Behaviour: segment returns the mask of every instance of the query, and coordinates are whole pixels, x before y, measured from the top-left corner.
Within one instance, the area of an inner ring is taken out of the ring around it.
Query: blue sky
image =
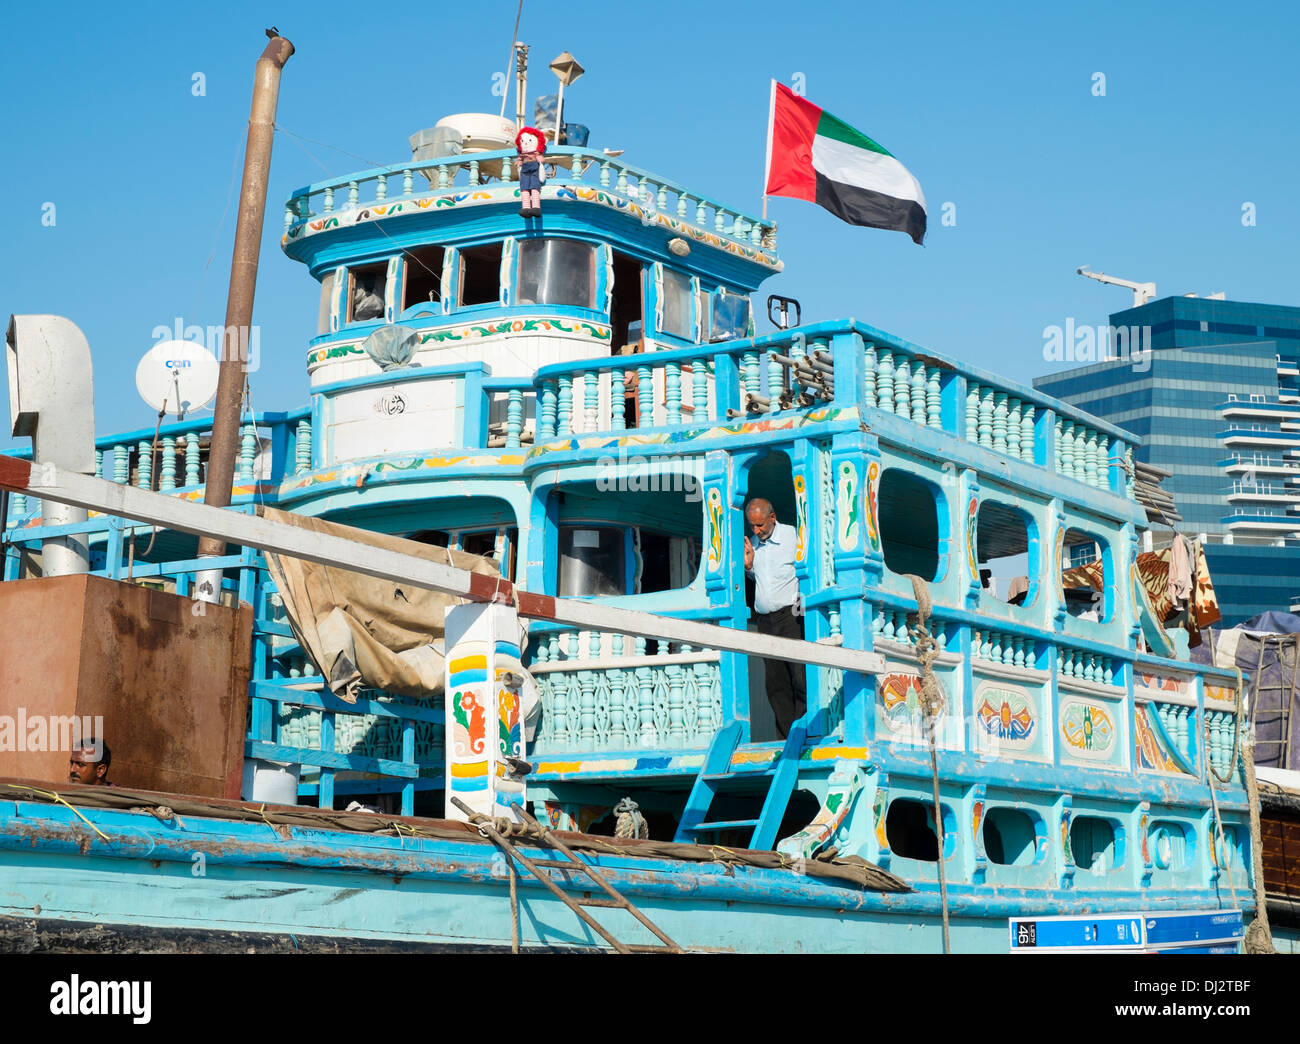
[[[1077,277],[1079,265],[1158,285],[1160,295],[1222,291],[1239,300],[1300,305],[1297,90],[1293,69],[1300,15],[1292,4],[1238,3],[820,3],[803,5],[665,0],[647,4],[525,1],[520,37],[533,47],[532,95],[551,89],[545,63],[568,48],[588,71],[566,94],[566,113],[592,128],[592,146],[625,148],[625,159],[741,209],[760,210],[768,81],[803,76],[808,98],[881,142],[918,176],[929,203],[930,231],[923,249],[902,234],[849,227],[809,203],[774,198],[786,271],[761,289],[798,297],[806,320],[851,316],[1026,383],[1043,372],[1043,329],[1066,320],[1097,324],[1132,301],[1130,293]],[[315,331],[318,286],[279,250],[283,201],[302,184],[409,157],[407,135],[451,112],[498,110],[491,74],[506,67],[516,0],[483,0],[445,12],[423,5],[342,3],[181,5],[7,5],[2,15],[5,161],[0,166],[0,312],[63,314],[80,324],[94,351],[97,428],[101,434],[149,426],[154,418],[134,390],[134,369],[160,324],[222,322],[239,185],[231,183],[246,130],[253,66],[273,22],[299,49],[285,69],[277,122],[314,145],[277,134],[254,320],[261,327],[262,367],[252,380],[255,409],[283,409],[306,403],[305,345]],[[955,226],[940,224],[944,203],[954,204]],[[1241,223],[1244,203],[1255,205],[1255,226]],[[42,224],[45,203],[54,203],[55,225]],[[195,72],[204,74],[204,95],[192,94]],[[7,387],[0,383],[7,446]]]

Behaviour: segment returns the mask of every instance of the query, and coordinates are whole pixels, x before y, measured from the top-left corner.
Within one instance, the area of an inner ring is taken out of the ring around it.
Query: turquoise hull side
[[[292,828],[286,838],[270,825],[185,817],[183,824],[161,823],[149,814],[82,809],[93,829],[68,808],[4,801],[0,806],[0,916],[173,930],[269,933],[453,947],[506,947],[512,938],[509,887],[505,858],[488,842],[392,837]],[[595,861],[614,886],[684,948],[744,952],[938,953],[942,948],[940,895],[932,884],[908,893],[871,892],[793,872],[618,855],[600,855]],[[1236,900],[1224,889],[1180,889],[1176,899],[1145,890],[1034,889],[955,885],[948,892],[954,952],[1007,952],[1009,916],[1250,907],[1243,881]],[[521,942],[527,947],[589,947],[603,944],[574,914],[525,874],[518,881]],[[602,910],[597,916],[623,942],[652,944],[655,940],[624,911]],[[593,886],[574,872],[553,871],[552,879],[577,899]]]

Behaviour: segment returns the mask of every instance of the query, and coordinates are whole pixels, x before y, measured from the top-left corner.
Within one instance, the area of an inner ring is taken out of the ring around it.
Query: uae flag
[[[921,245],[926,229],[926,204],[919,181],[880,144],[773,80],[767,145],[766,194],[798,198],[815,202],[848,223],[905,232]]]

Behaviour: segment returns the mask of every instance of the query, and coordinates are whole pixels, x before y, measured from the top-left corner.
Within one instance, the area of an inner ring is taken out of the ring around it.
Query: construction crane
[[[1139,307],[1155,299],[1156,295],[1156,284],[1152,282],[1139,283],[1110,276],[1100,272],[1093,272],[1088,270],[1087,266],[1077,268],[1077,273],[1100,282],[1119,286],[1131,289],[1134,293],[1134,307]]]

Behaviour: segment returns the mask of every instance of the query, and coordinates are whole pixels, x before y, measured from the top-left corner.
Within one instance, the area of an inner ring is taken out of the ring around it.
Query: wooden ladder
[[[488,817],[480,817],[476,822],[474,812],[458,798],[452,797],[453,804],[471,818],[471,822],[528,871],[618,953],[683,953],[683,949],[609,883],[595,867],[579,858],[570,848],[520,806],[515,806],[525,822],[534,829],[540,842],[554,849],[565,857],[559,860],[534,860],[524,856],[512,842],[493,827]],[[623,909],[627,911],[659,939],[663,945],[622,943],[587,912],[586,907]],[[606,898],[574,899],[556,885],[544,868],[551,868],[570,871],[576,868],[581,871],[606,893]]]
[[[748,848],[756,850],[769,850],[773,848],[780,825],[797,781],[799,759],[805,742],[809,716],[805,716],[793,724],[779,757],[767,768],[757,771],[733,772],[731,768],[732,757],[739,743],[742,727],[738,721],[724,727],[715,735],[689,796],[675,838],[677,843],[702,843],[700,835],[724,830],[753,828]],[[718,792],[732,783],[749,781],[756,779],[768,779],[768,788],[758,819],[707,821],[707,815]]]

